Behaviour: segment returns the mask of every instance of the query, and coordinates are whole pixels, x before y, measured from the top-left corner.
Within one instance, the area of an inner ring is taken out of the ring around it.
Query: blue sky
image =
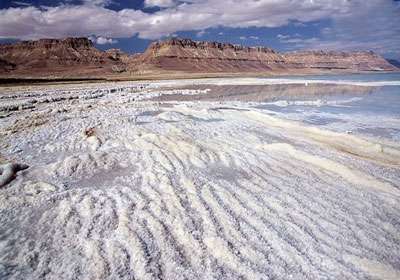
[[[219,41],[252,46],[260,45],[268,46],[280,51],[287,51],[303,49],[354,50],[372,50],[390,58],[400,59],[400,2],[391,0],[250,0],[87,0],[60,0],[56,1],[42,0],[0,0],[0,41],[6,41],[45,38],[60,38],[68,36],[87,36],[96,42],[96,46],[102,49],[119,48],[130,53],[141,52],[154,40],[177,36],[196,40]]]

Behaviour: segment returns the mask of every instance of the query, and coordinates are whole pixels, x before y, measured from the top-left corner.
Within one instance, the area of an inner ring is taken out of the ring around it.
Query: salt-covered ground
[[[347,121],[347,127],[315,125],[299,117],[302,113],[268,110],[269,106],[288,106],[294,104],[307,106],[329,104],[329,99],[295,101],[291,98],[261,97],[264,89],[258,89],[253,100],[229,98],[223,101],[209,97],[215,85],[267,85],[266,79],[174,80],[172,81],[9,88],[0,90],[0,151],[1,177],[12,181],[0,188],[0,279],[400,279],[400,143],[393,137],[381,137],[349,131],[351,117],[343,113],[340,118]],[[394,127],[400,122],[394,115],[383,120]],[[30,168],[10,169],[9,163],[27,164]],[[353,85],[359,87],[385,85],[358,82]],[[369,91],[364,89],[355,98],[368,98]],[[337,83],[347,89],[351,82]]]

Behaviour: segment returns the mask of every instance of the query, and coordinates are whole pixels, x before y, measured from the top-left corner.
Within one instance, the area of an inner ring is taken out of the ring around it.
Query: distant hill
[[[64,39],[43,39],[36,41],[25,41],[12,44],[0,45],[0,77],[100,77],[115,76],[136,77],[146,73],[253,73],[308,73],[382,71],[394,71],[399,70],[378,54],[371,52],[347,52],[309,51],[281,53],[267,47],[248,47],[224,43],[197,41],[175,38],[163,41],[153,42],[143,54],[128,55],[116,49],[105,51],[98,50],[88,38],[68,38]]]
[[[48,76],[50,75],[73,76],[77,77],[82,75],[95,76],[110,72],[114,69],[125,67],[125,62],[123,62],[120,54],[114,51],[106,52],[101,51],[95,48],[90,40],[86,38],[68,38],[64,39],[43,39],[36,41],[24,41],[13,44],[8,44],[0,45],[0,71],[3,75],[32,76]]]
[[[301,51],[301,52],[279,53],[270,48],[264,47],[247,47],[229,44],[213,42],[198,42],[187,39],[179,39],[175,38],[164,41],[153,42],[139,59],[140,65],[153,66],[160,69],[169,70],[193,72],[260,72],[264,71],[271,72],[288,71],[301,73],[307,70],[313,70],[316,72],[324,70],[339,71],[345,70],[354,72],[365,71],[392,71],[397,69],[381,56],[370,51],[364,52]]]

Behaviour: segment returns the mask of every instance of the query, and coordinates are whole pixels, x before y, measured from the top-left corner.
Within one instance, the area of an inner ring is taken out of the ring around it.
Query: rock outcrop
[[[112,71],[113,66],[121,66],[125,65],[120,56],[110,53],[101,51],[95,48],[92,42],[86,38],[67,38],[65,39],[43,39],[36,41],[24,41],[13,44],[0,45],[0,68],[5,72],[18,75],[33,76],[59,75],[72,76],[104,74]]]
[[[238,72],[261,71],[270,70],[284,65],[284,59],[282,55],[269,48],[263,47],[246,47],[238,45],[229,44],[214,42],[198,42],[187,39],[175,39],[152,43],[149,47],[139,59],[142,64],[152,65],[161,69],[194,72]]]
[[[228,72],[293,71],[310,70],[315,71],[322,70],[344,70],[356,72],[363,71],[393,71],[397,69],[382,57],[372,52],[339,52],[313,51],[282,53],[277,52],[270,48],[262,47],[247,47],[236,45],[213,42],[198,42],[187,39],[180,39],[174,38],[169,40],[152,43],[145,53],[140,57],[142,65],[152,65],[161,69],[194,72]]]
[[[128,55],[117,49],[102,51],[95,48],[90,40],[86,38],[68,38],[66,39],[43,39],[36,41],[25,41],[14,44],[0,45],[0,76],[5,77],[52,77],[56,76],[67,77],[105,77],[111,75],[124,75],[139,76],[143,73],[158,73],[163,72],[188,73],[301,73],[351,72],[374,71],[395,71],[399,69],[374,52],[339,52],[311,51],[280,53],[270,48],[264,47],[247,47],[225,43],[211,42],[199,42],[188,39],[175,38],[163,41],[153,42],[143,54]]]
[[[397,69],[381,56],[371,51],[344,52],[326,51],[304,51],[302,52],[297,52],[285,53],[284,58],[286,63],[297,68],[326,69],[332,70],[337,69],[357,71],[392,71]]]
[[[7,61],[3,59],[0,59],[0,74],[3,73],[7,73],[11,71],[15,70],[16,66],[16,65]]]

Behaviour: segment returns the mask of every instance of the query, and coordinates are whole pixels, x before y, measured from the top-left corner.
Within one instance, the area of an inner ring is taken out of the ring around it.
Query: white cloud
[[[306,27],[307,25],[301,22],[294,22],[293,25],[297,27]]]
[[[211,27],[223,26],[230,27],[248,27],[252,26],[265,27],[275,27],[284,25],[295,19],[304,21],[320,19],[335,14],[345,13],[349,8],[350,4],[346,1],[327,1],[331,4],[312,4],[305,0],[301,1],[283,0],[279,1],[269,0],[249,1],[244,5],[236,0],[193,0],[184,2],[177,6],[164,9],[152,14],[143,12],[139,10],[127,9],[116,11],[108,9],[101,5],[109,1],[90,1],[78,6],[64,5],[42,9],[33,7],[17,8],[12,8],[0,10],[0,37],[25,38],[54,37],[61,37],[67,35],[83,35],[94,34],[107,37],[129,36],[138,33],[141,38],[155,39],[178,31],[191,30],[202,30]],[[160,5],[164,7],[176,2],[171,0],[148,0],[145,5]]]
[[[202,30],[196,33],[196,37],[201,37],[207,33],[206,31]]]
[[[290,35],[279,34],[278,33],[277,38],[281,40],[285,39],[290,38]]]
[[[114,44],[118,42],[118,41],[111,38],[107,38],[100,36],[98,37],[92,36],[88,38],[90,39],[90,40],[95,43],[101,45],[110,44]]]
[[[176,5],[176,1],[172,0],[145,0],[144,2],[144,6],[147,7],[161,7],[163,8],[172,7]]]
[[[145,0],[145,7],[152,7],[157,6],[163,8],[155,13],[147,13],[140,10],[126,9],[116,11],[106,8],[111,2],[106,0],[85,1],[80,5],[63,5],[56,7],[37,8],[33,7],[10,8],[0,10],[0,38],[35,39],[45,37],[88,36],[92,34],[106,38],[130,37],[137,34],[140,38],[155,39],[180,31],[199,30],[216,27],[244,28],[249,27],[279,27],[292,23],[297,25],[328,18],[332,24],[330,31],[326,30],[321,34],[320,45],[315,42],[309,46],[314,47],[339,47],[344,43],[348,43],[352,46],[365,47],[371,46],[377,49],[388,48],[394,50],[399,50],[400,43],[399,36],[400,32],[399,27],[400,9],[399,2],[387,0],[316,0],[312,1],[308,0],[261,0],[255,1],[221,0],[187,0],[183,1],[167,0]],[[301,46],[302,42],[297,42],[295,47]],[[303,41],[304,48],[309,43]],[[382,47],[377,46],[378,41]]]
[[[245,40],[249,39],[254,40],[259,40],[259,37],[257,36],[248,36],[250,37],[244,36],[240,36],[239,39],[241,40]]]
[[[106,7],[112,4],[119,4],[114,0],[80,0],[82,5],[95,6]],[[72,4],[73,0],[64,0],[66,4]]]
[[[337,16],[333,19],[332,26],[321,29],[321,33],[319,37],[307,38],[300,40],[290,39],[285,42],[291,44],[290,48],[295,49],[303,48],[304,49],[319,49],[342,50],[372,50],[378,53],[385,54],[391,56],[400,56],[400,3],[392,1],[365,1],[362,6],[352,10],[351,17],[345,14]]]
[[[20,6],[29,6],[32,4],[21,1],[12,1],[12,5],[13,4]]]
[[[57,38],[69,36],[87,36],[92,34],[109,38],[124,37],[129,37],[141,30],[145,30],[147,22],[143,20],[147,15],[141,11],[129,10],[122,10],[118,12],[101,7],[92,5],[72,6],[66,6],[52,7],[42,10],[34,7],[20,8],[12,8],[0,10],[0,37],[7,38],[30,39],[45,38],[52,37]],[[141,18],[142,20],[135,20]]]
[[[299,33],[295,33],[295,34],[286,35],[282,34],[278,34],[277,37],[281,43],[288,44],[293,44],[305,42],[305,40],[310,40],[308,39],[304,39]]]

